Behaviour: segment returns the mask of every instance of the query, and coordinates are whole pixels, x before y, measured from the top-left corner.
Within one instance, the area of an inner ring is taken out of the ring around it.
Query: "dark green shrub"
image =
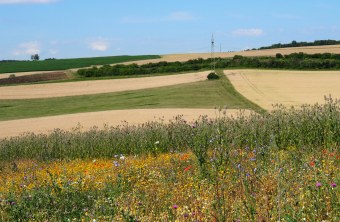
[[[281,59],[285,57],[280,53],[277,53],[276,56],[277,59]]]
[[[212,73],[209,73],[207,77],[208,79],[209,80],[213,80],[221,78],[214,72],[210,72]]]

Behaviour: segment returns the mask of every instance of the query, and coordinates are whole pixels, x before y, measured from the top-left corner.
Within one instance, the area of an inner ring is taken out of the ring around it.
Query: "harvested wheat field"
[[[177,115],[182,115],[183,119],[189,122],[196,120],[201,116],[206,115],[210,118],[215,118],[220,115],[219,111],[215,109],[135,109],[133,110],[119,110],[95,112],[64,115],[17,120],[5,121],[0,121],[0,138],[15,136],[18,136],[26,132],[41,133],[49,133],[58,128],[64,130],[71,130],[77,126],[81,125],[82,130],[88,130],[95,125],[101,128],[106,124],[109,126],[115,126],[124,124],[135,125],[144,123],[150,121],[164,120],[166,124],[170,120],[174,119]],[[232,109],[226,111],[226,115],[236,115],[241,111]],[[251,111],[244,110],[245,115]]]
[[[202,81],[207,79],[208,71],[194,73],[173,75],[152,77],[136,78],[123,79],[107,80],[85,81],[76,82],[58,83],[31,85],[0,87],[0,99],[20,99],[43,98],[62,97],[66,96],[87,95],[105,93],[134,90],[167,86]]]
[[[274,56],[278,53],[281,53],[283,55],[302,52],[307,54],[326,53],[340,54],[340,45],[329,45],[325,46],[315,46],[303,47],[281,48],[277,49],[257,50],[230,52],[215,53],[215,57],[228,58],[232,57],[236,55],[240,55],[248,57],[265,56]],[[139,65],[150,63],[154,63],[162,61],[173,62],[179,61],[182,62],[187,61],[193,59],[201,58],[206,59],[211,58],[211,53],[194,53],[190,54],[174,54],[162,55],[162,58],[158,59],[142,60],[134,62],[127,62],[123,64],[128,64],[135,63]]]
[[[304,104],[324,103],[324,96],[328,96],[331,95],[333,99],[340,98],[340,71],[288,71],[266,70],[228,70],[223,73],[225,73],[237,91],[247,98],[265,109],[269,110],[273,109],[272,104],[282,104],[286,106],[298,106]]]

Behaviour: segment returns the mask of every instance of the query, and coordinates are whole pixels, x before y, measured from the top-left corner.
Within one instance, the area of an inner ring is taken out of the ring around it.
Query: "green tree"
[[[36,61],[38,61],[40,58],[38,54],[33,54],[35,55],[31,55],[31,60]]]

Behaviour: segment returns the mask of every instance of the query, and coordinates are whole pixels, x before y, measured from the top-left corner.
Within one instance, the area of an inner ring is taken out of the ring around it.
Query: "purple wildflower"
[[[316,185],[316,187],[321,187],[323,185],[319,182],[317,182]]]
[[[337,185],[336,184],[336,183],[333,182],[331,185],[334,189]]]
[[[173,205],[173,209],[178,209],[178,205],[174,204],[176,205]]]

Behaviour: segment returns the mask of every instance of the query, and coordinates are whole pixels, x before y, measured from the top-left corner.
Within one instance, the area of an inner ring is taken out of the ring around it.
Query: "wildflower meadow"
[[[126,123],[116,127],[95,128],[83,133],[80,126],[69,133],[58,129],[48,135],[24,134],[26,135],[0,140],[0,221],[7,221],[339,221],[340,204],[339,199],[340,174],[339,170],[340,152],[340,101],[327,98],[324,104],[306,105],[299,108],[287,108],[277,105],[273,111],[266,113],[245,115],[242,111],[238,116],[230,117],[223,115],[223,110],[216,110],[217,119],[209,119],[203,116],[195,122],[186,122],[180,116],[167,123],[162,121],[152,122],[137,126],[131,126]]]

